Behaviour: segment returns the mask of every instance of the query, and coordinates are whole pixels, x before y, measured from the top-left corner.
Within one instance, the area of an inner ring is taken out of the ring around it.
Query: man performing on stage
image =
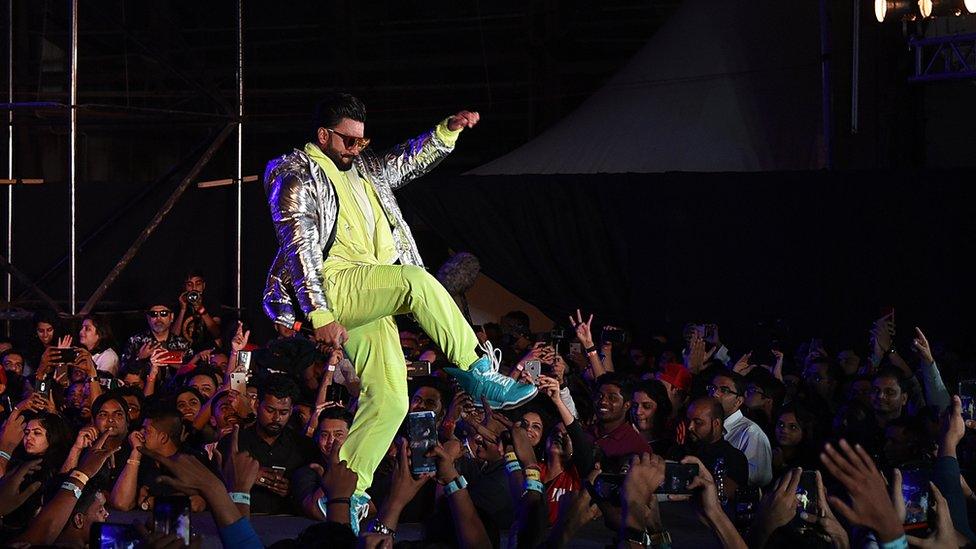
[[[265,174],[265,187],[280,248],[268,275],[264,298],[264,310],[275,322],[291,328],[304,315],[315,329],[315,339],[329,347],[343,346],[362,381],[359,408],[339,456],[358,474],[358,486],[350,510],[354,529],[358,529],[357,515],[365,508],[374,471],[383,458],[408,409],[406,366],[393,315],[410,313],[456,367],[447,369],[476,403],[484,397],[492,408],[514,408],[535,396],[535,386],[519,383],[498,373],[498,357],[489,343],[482,347],[486,354],[477,358],[478,339],[446,290],[425,270],[410,229],[404,221],[393,191],[428,172],[450,153],[461,131],[479,123],[478,112],[460,111],[422,135],[378,155],[367,149],[370,140],[364,136],[365,106],[349,94],[334,94],[319,103],[315,114],[312,143],[269,162]]]

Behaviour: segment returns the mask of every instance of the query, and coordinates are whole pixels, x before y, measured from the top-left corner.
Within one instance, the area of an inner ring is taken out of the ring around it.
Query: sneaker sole
[[[502,410],[508,410],[516,408],[528,402],[537,396],[538,392],[537,390],[518,401],[507,403],[498,407],[497,409]]]

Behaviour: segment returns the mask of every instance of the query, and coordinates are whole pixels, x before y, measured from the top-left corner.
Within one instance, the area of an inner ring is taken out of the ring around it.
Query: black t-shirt
[[[720,458],[724,459],[725,467],[725,475],[730,478],[740,487],[748,487],[748,460],[742,451],[736,448],[723,438],[717,442],[709,444],[686,444],[672,448],[669,458],[677,460],[689,455],[699,458],[708,470],[714,475],[716,462]]]
[[[295,471],[312,460],[318,454],[310,439],[302,436],[286,427],[270,446],[258,435],[256,426],[251,426],[239,431],[239,450],[249,452],[259,463],[263,467],[285,467],[284,476],[290,478]],[[300,514],[291,497],[282,497],[256,483],[251,492],[251,511],[255,513],[284,514]],[[229,455],[229,437],[225,437],[218,445],[221,455]],[[289,496],[295,493],[292,485]]]

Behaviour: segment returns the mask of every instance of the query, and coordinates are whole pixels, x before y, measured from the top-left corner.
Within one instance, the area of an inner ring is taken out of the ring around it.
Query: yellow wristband
[[[509,452],[504,455],[504,460],[507,462],[513,462],[513,461],[517,462],[518,460],[517,456],[515,452]]]
[[[527,468],[523,470],[523,472],[526,479],[540,481],[541,479],[541,472],[537,469]]]

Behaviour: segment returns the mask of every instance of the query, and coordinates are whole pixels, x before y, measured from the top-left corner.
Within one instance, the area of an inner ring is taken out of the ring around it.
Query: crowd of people
[[[316,521],[297,538],[274,546],[393,547],[400,523],[421,523],[423,541],[399,542],[419,546],[500,547],[568,546],[583,528],[620,547],[666,547],[681,542],[682,532],[670,532],[662,518],[673,512],[695,513],[723,547],[851,547],[958,547],[976,543],[966,504],[975,497],[966,478],[973,460],[971,400],[952,393],[969,374],[949,351],[934,348],[917,327],[909,350],[897,347],[893,312],[865,327],[865,349],[834,348],[817,338],[798,344],[774,338],[752,351],[722,340],[715,324],[687,324],[679,337],[631,341],[622,330],[595,325],[593,317],[576,310],[563,329],[534,334],[525,314],[517,311],[476,329],[479,339],[500,349],[502,371],[520,383],[536,384],[539,394],[524,406],[502,411],[472,399],[444,374],[445,356],[407,317],[401,322],[400,341],[410,376],[410,410],[434,414],[438,442],[428,452],[436,470],[418,475],[411,471],[411,433],[403,426],[373,478],[367,516],[349,516],[358,476],[337,456],[355,415],[362,382],[341,349],[324,348],[295,327],[276,325],[277,337],[259,344],[251,339],[251,326],[222,310],[207,292],[203,273],[189,272],[182,293],[145,303],[146,330],[116,341],[108,315],[90,315],[73,323],[38,313],[30,341],[2,341],[0,359],[0,545],[88,546],[94,524],[110,521],[113,511],[153,510],[162,497],[186,495],[193,512],[211,512],[224,547],[263,547],[248,518],[253,514],[292,514]],[[133,527],[147,546],[180,546],[184,541],[149,524]],[[692,471],[684,486],[673,477],[678,470]]]

